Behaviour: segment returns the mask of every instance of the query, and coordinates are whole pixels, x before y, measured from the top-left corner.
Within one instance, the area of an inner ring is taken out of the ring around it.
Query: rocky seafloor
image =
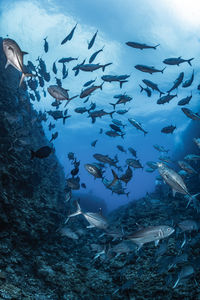
[[[200,263],[199,259],[200,251],[200,235],[197,231],[187,234],[187,244],[181,248],[180,243],[183,239],[183,234],[177,232],[168,238],[167,251],[161,255],[156,256],[157,249],[152,242],[146,245],[138,252],[132,251],[127,254],[123,253],[118,257],[103,255],[94,260],[95,253],[94,249],[103,249],[105,244],[111,248],[121,242],[120,240],[113,241],[107,236],[101,236],[102,231],[95,229],[86,229],[87,222],[80,216],[71,219],[67,224],[79,237],[73,239],[66,236],[61,236],[59,229],[63,226],[69,207],[65,202],[64,193],[64,174],[62,168],[54,154],[43,160],[30,160],[30,151],[48,144],[41,123],[41,116],[34,110],[26,93],[22,89],[18,89],[19,73],[10,67],[4,72],[5,59],[1,49],[0,69],[2,75],[0,81],[0,142],[0,247],[0,299],[52,300],[127,299],[137,300],[150,299],[200,299]],[[169,190],[164,187],[147,197],[120,208],[109,215],[108,220],[111,228],[122,228],[126,235],[141,226],[158,225],[163,224],[177,226],[178,222],[187,219],[199,220],[199,213],[192,203],[186,210],[187,201],[179,195],[173,198]],[[187,281],[183,282],[176,288],[172,288],[180,269],[185,264],[191,264],[195,271]],[[186,179],[190,192],[194,194],[199,192],[200,181],[198,175]],[[169,271],[166,261],[187,253],[187,258],[174,265]],[[75,210],[74,206],[70,208]]]

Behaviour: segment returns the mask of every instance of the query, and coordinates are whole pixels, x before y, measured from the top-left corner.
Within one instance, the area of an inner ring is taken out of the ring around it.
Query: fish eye
[[[169,228],[167,228],[168,233],[171,229]]]

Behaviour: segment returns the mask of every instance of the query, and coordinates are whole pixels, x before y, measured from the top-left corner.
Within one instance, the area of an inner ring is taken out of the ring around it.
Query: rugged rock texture
[[[36,150],[48,143],[43,132],[40,115],[34,111],[28,97],[22,89],[18,89],[19,79],[19,73],[11,67],[4,72],[5,58],[1,49],[0,54],[0,68],[2,75],[0,82],[0,178],[0,299],[51,300],[89,300],[130,299],[134,300],[153,299],[191,299],[200,300],[200,290],[199,286],[200,276],[199,268],[200,238],[198,232],[192,232],[185,246],[181,248],[180,243],[183,239],[183,234],[176,232],[168,240],[167,251],[162,255],[155,256],[157,250],[153,244],[147,244],[138,252],[132,251],[128,254],[122,254],[117,258],[112,255],[103,255],[94,260],[95,254],[103,249],[105,244],[107,248],[117,245],[120,241],[114,241],[106,236],[101,236],[102,231],[95,229],[86,229],[87,222],[80,216],[71,219],[66,225],[76,234],[73,239],[66,236],[61,236],[59,228],[64,225],[64,219],[67,213],[69,204],[64,204],[64,174],[54,154],[43,160],[36,159],[30,160],[30,149]],[[173,198],[166,187],[162,187],[159,193],[152,194],[150,198],[145,198],[121,208],[114,212],[109,216],[110,227],[120,229],[122,225],[125,235],[137,229],[140,225],[144,226],[166,224],[176,226],[179,221],[186,219],[200,219],[192,203],[188,209],[185,208],[187,202],[181,196]],[[179,270],[184,263],[193,264],[196,273],[184,284],[172,289]],[[175,265],[168,271],[167,259],[171,259],[185,252],[188,256],[187,262]],[[199,176],[193,176],[185,180],[191,193],[199,192]],[[72,205],[71,210],[76,210]]]

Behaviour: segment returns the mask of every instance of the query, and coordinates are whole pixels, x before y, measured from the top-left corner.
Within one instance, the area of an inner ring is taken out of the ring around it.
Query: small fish
[[[137,157],[136,151],[131,147],[128,148],[128,149],[131,154],[135,157]]]
[[[92,94],[96,89],[101,89],[102,91],[103,82],[101,85],[97,86],[93,85],[85,89],[86,90],[81,91],[80,98],[84,98]]]
[[[153,146],[156,150],[160,152],[164,152],[168,153],[170,151],[164,148],[164,147],[157,144],[153,145]]]
[[[111,130],[107,131],[106,130],[105,134],[111,137],[115,137],[122,136],[120,137],[124,138],[125,133],[123,133],[119,134],[118,132]]]
[[[142,80],[145,84],[153,90],[155,90],[159,92],[161,97],[162,94],[165,94],[159,90],[161,89],[159,89],[157,84],[149,80],[145,79],[143,80]]]
[[[97,77],[93,80],[88,81],[82,86],[86,87],[89,86],[96,81]]]
[[[185,265],[187,266],[183,266],[179,274],[178,273],[178,277],[177,280],[172,288],[174,288],[172,289],[176,288],[179,283],[181,279],[185,278],[193,274],[194,272],[194,268],[190,265]]]
[[[103,73],[104,72],[106,67],[112,64],[113,63],[108,63],[103,65],[101,64],[83,64],[79,65],[78,69],[86,72],[92,72],[98,69],[102,68]],[[75,68],[72,69],[75,70]]]
[[[124,146],[119,145],[115,146],[119,149],[118,150],[124,153],[128,152],[122,147]]]
[[[177,65],[180,66],[178,65],[185,62],[189,62],[188,63],[191,67],[191,61],[195,58],[193,58],[186,60],[181,58],[181,56],[177,58],[168,58],[163,61],[163,63],[170,65]]]
[[[197,173],[192,166],[190,166],[187,162],[183,161],[178,161],[179,166],[188,173],[191,174],[197,174]]]
[[[168,103],[175,97],[177,97],[177,94],[172,95],[168,94],[166,95],[161,97],[157,100],[157,104],[163,104]]]
[[[170,134],[171,133],[172,134],[176,128],[176,126],[171,125],[169,126],[163,127],[161,130],[162,133]]]
[[[185,156],[184,159],[187,160],[192,161],[196,161],[200,160],[200,155],[193,154],[189,154]]]
[[[125,110],[127,109],[123,110],[118,110],[115,112],[121,115],[126,114],[128,111],[129,113],[130,108],[129,109]]]
[[[98,140],[94,140],[91,144],[92,147],[95,147]]]
[[[196,221],[187,219],[188,220],[185,220],[181,222],[178,223],[178,225],[181,229],[183,232],[188,231],[198,231],[199,227]]]
[[[185,108],[181,108],[181,109],[187,117],[191,118],[192,120],[196,120],[200,121],[200,115],[197,113],[195,113],[189,109],[184,107]]]
[[[69,228],[65,226],[66,227],[64,227],[60,230],[61,236],[65,236],[71,239],[76,240],[80,237],[73,231]]]
[[[58,137],[58,132],[54,132],[56,133],[53,133],[51,138],[49,142],[50,142],[50,143]]]
[[[135,128],[140,130],[143,131],[143,132],[145,136],[148,132],[143,129],[141,123],[138,122],[132,118],[129,118],[128,120]]]
[[[112,121],[115,125],[120,126],[122,126],[124,128],[126,125],[121,122],[121,121],[116,119],[112,119]]]
[[[71,177],[73,178],[68,178],[66,181],[67,186],[73,190],[79,190],[80,188],[80,178],[78,177]]]
[[[108,226],[107,220],[100,214],[98,213],[88,212],[84,212],[82,211],[78,202],[76,202],[77,207],[77,211],[74,213],[69,215],[66,221],[67,222],[71,217],[76,216],[82,214],[89,223],[90,225],[86,227],[88,228],[92,228],[97,227],[95,228],[103,229],[105,230]]]
[[[156,46],[151,46],[143,43],[133,42],[126,42],[126,45],[130,46],[130,47],[142,50],[145,49],[155,49],[161,44],[154,45]]]
[[[136,69],[141,71],[144,72],[151,74],[160,72],[163,73],[166,68],[166,67],[161,70],[159,70],[152,66],[140,65],[136,65],[135,67]]]
[[[27,73],[24,70],[23,58],[25,54],[29,54],[27,52],[21,51],[20,47],[18,45],[14,40],[7,38],[8,39],[3,39],[3,50],[6,56],[7,60],[5,67],[5,69],[10,65],[11,65],[16,69],[22,73],[22,74],[19,85],[20,87],[25,77],[35,77],[35,75]]]
[[[104,46],[99,50],[97,51],[92,54],[89,60],[89,63],[92,63],[95,59],[98,54],[103,51],[104,47]]]
[[[186,80],[182,85],[182,87],[186,88],[187,87],[191,86],[192,82],[193,84],[194,76],[194,69],[190,79]]]
[[[31,150],[31,159],[36,158],[34,157],[39,158],[40,158],[40,159],[48,157],[52,152],[54,150],[48,146],[45,146],[40,148],[36,151]]]
[[[47,53],[49,48],[48,41],[47,43],[47,38],[48,37],[44,38],[44,49],[45,53]]]
[[[140,162],[139,160],[134,160],[136,159],[128,158],[130,159],[126,159],[126,163],[127,165],[132,167],[136,169],[136,168],[139,169],[137,168],[142,168],[143,170],[143,167]]]
[[[93,45],[95,41],[98,31],[97,29],[96,33],[95,33],[90,41],[89,43],[88,41],[88,49],[92,48]]]
[[[186,97],[182,99],[177,103],[179,106],[183,106],[184,105],[189,104],[189,103],[192,98],[192,93],[191,95]]]
[[[84,166],[87,171],[96,178],[102,178],[102,173],[101,169],[96,166],[97,165],[91,164],[85,164]]]
[[[182,72],[181,72],[178,77],[174,82],[174,83],[172,87],[167,93],[169,93],[173,90],[178,88],[178,87],[182,82],[184,77],[184,73]]]
[[[151,91],[148,87],[145,88],[140,85],[139,85],[141,89],[140,93],[141,92],[145,91],[146,92],[148,97],[151,97],[152,92]]]
[[[78,60],[78,58],[68,57],[66,58],[62,58],[57,61],[60,63],[64,63],[62,64],[66,63],[70,63],[69,62],[74,60]]]
[[[56,60],[53,64],[53,68],[52,69],[54,73],[54,74],[58,74],[57,73]]]
[[[82,188],[86,189],[86,185],[87,184],[83,183],[81,185]]]
[[[66,42],[71,40],[74,34],[74,32],[77,26],[77,24],[76,24],[69,34],[68,34],[66,38],[65,37],[61,43],[61,45],[65,44]]]
[[[133,174],[132,170],[129,165],[127,169],[125,172],[119,179],[127,184],[132,178],[132,174]]]

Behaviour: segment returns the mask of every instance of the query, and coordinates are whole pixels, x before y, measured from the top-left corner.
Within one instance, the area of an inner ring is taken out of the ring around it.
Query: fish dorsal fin
[[[178,59],[181,59],[181,56],[179,56]]]
[[[22,51],[22,55],[24,56],[24,55],[28,54],[28,52]]]

